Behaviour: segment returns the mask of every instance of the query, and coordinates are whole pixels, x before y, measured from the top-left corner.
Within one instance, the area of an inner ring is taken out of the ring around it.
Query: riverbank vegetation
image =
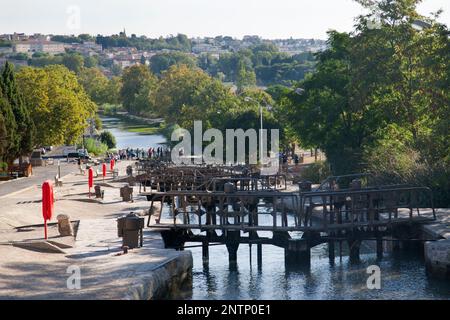
[[[358,17],[354,30],[349,33],[329,32],[328,50],[317,55],[318,61],[315,72],[298,84],[301,90],[292,90],[281,98],[293,131],[305,145],[321,148],[325,153],[335,175],[361,171],[371,171],[383,183],[404,183],[430,186],[434,192],[438,206],[450,206],[450,135],[450,44],[448,27],[437,22],[432,18],[420,16],[415,9],[419,0],[377,1],[361,1],[369,11],[368,15]]]
[[[105,155],[108,150],[110,149],[108,145],[104,143],[99,140],[92,138],[86,138],[84,142],[84,148],[89,152],[87,153],[97,156]],[[77,145],[82,149],[83,145],[82,144]]]
[[[11,163],[16,159],[30,154],[35,147],[76,143],[89,125],[89,121],[95,117],[97,106],[90,98],[78,81],[77,76],[63,65],[51,65],[43,68],[25,67],[16,72],[11,64],[7,62],[2,68],[0,84],[0,160]]]
[[[13,67],[10,63],[6,63],[0,75],[0,138],[1,148],[0,160],[10,163],[20,156],[31,152],[36,140],[36,129],[30,113],[30,109],[17,85],[16,78]]]

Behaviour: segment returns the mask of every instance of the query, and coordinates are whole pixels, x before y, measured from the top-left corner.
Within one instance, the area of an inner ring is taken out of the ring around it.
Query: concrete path
[[[96,179],[96,183],[101,184],[106,196],[103,200],[88,197],[87,176],[73,174],[66,177],[64,187],[56,188],[55,217],[51,222],[55,222],[56,214],[68,214],[72,220],[79,220],[78,231],[76,241],[64,240],[67,244],[75,243],[74,248],[64,248],[62,253],[43,253],[16,247],[10,244],[25,241],[42,241],[43,231],[41,227],[24,228],[20,233],[14,227],[39,224],[43,223],[41,213],[41,191],[38,185],[32,187],[27,190],[6,196],[1,200],[0,219],[0,299],[146,299],[163,298],[178,288],[190,276],[192,265],[192,257],[190,251],[180,252],[164,249],[162,240],[158,232],[145,231],[144,248],[131,250],[125,255],[121,255],[121,240],[117,234],[116,218],[132,211],[138,212],[149,208],[147,198],[135,196],[134,202],[122,202],[119,196],[119,189],[124,184],[113,182],[110,175],[104,185],[101,177]],[[72,288],[70,284],[76,284],[70,276],[79,270],[81,276],[80,289]],[[60,242],[64,239],[58,238],[56,226],[49,227],[50,240]],[[117,164],[120,172],[124,173],[126,166],[131,163],[123,161]],[[138,193],[137,187],[134,194]]]
[[[179,252],[172,250],[164,249],[163,242],[158,232],[145,231],[144,248],[135,249],[124,255],[121,251],[121,240],[117,236],[117,227],[115,219],[93,219],[80,222],[75,248],[65,249],[66,255],[56,254],[48,254],[26,251],[30,259],[25,263],[14,254],[6,256],[6,262],[1,262],[0,275],[0,299],[53,299],[112,300],[133,299],[146,300],[158,298],[166,298],[170,293],[179,289],[185,280],[189,279],[192,266],[192,257],[190,251]],[[14,248],[10,253],[18,250]],[[39,258],[45,256],[45,260]]]
[[[41,185],[44,181],[49,180],[54,180],[54,178],[57,174],[57,166],[55,161],[55,164],[44,167],[37,167],[33,168],[33,176],[26,178],[21,178],[0,183],[0,198],[4,197],[22,190],[35,186]],[[64,162],[61,162],[61,177],[77,171],[77,166],[74,164],[68,164]]]

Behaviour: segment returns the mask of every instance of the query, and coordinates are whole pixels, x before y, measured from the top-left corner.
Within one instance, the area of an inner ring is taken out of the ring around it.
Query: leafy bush
[[[109,131],[103,131],[100,135],[99,140],[104,144],[110,149],[112,149],[116,147],[116,140],[113,134]]]
[[[89,138],[85,140],[85,147],[89,153],[94,155],[97,156],[105,154],[108,150],[108,146],[105,144],[101,142],[91,138]]]
[[[382,141],[384,142],[365,154],[365,159],[368,164],[366,169],[373,173],[378,184],[405,184],[429,187],[433,192],[434,203],[435,207],[450,207],[450,168],[448,163],[444,160],[431,163],[418,151],[408,147],[398,141]]]
[[[315,163],[311,164],[303,169],[300,175],[302,180],[306,180],[310,181],[315,184],[321,183],[324,180],[329,176],[331,175],[331,173],[328,162],[324,161],[320,161]]]
[[[8,164],[4,162],[0,162],[0,170],[5,171],[8,169]]]
[[[123,110],[121,106],[119,105],[109,104],[108,103],[101,105],[99,108],[100,111],[103,111],[103,114],[106,115],[116,115],[117,112]]]

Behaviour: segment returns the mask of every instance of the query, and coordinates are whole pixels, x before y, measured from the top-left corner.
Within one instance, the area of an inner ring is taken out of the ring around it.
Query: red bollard
[[[91,167],[88,171],[88,177],[89,193],[89,198],[91,198],[91,189],[93,186],[93,170]]]
[[[105,163],[102,164],[102,168],[103,182],[105,178],[107,173],[107,167]]]
[[[47,220],[51,220],[53,214],[54,206],[54,196],[53,185],[51,181],[47,181],[43,183],[42,188],[42,212],[44,220],[44,236],[46,240],[48,239],[47,226]]]

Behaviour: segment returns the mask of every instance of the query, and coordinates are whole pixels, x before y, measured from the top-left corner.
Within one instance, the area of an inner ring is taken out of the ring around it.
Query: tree
[[[135,66],[129,67],[125,69],[122,78],[122,86],[120,94],[123,105],[128,112],[138,115],[146,111],[150,111],[151,106],[149,98],[151,92],[156,86],[157,79],[155,77],[145,65],[136,65]],[[148,99],[146,104],[145,101],[146,97]]]
[[[17,149],[18,141],[18,137],[16,132],[17,126],[11,106],[8,101],[3,95],[1,85],[0,88],[0,112],[2,123],[1,129],[2,133],[0,139],[0,143],[2,147],[2,151],[0,155],[0,160],[11,162],[14,160],[14,155]]]
[[[51,145],[74,144],[83,133],[88,126],[88,122],[90,118],[94,117],[96,110],[96,105],[89,97],[79,83],[75,75],[64,66],[54,65],[41,69],[29,67],[22,68],[17,75],[18,86],[23,94],[26,105],[30,106],[31,114],[37,129],[37,144],[42,145]]]
[[[89,56],[85,58],[84,59],[84,66],[87,68],[93,68],[97,67],[99,63],[98,56]]]
[[[120,94],[122,86],[122,79],[119,77],[111,77],[113,78],[109,79],[108,83],[105,89],[106,90],[106,94],[107,100],[106,98],[107,103],[114,104],[119,104],[120,102]]]
[[[71,71],[76,72],[74,73],[79,74],[84,66],[84,57],[77,53],[68,53],[63,56],[62,60],[62,64],[66,67]]]
[[[414,10],[419,0],[381,0],[360,1],[370,13],[358,17],[354,32],[348,33],[329,32],[328,49],[318,55],[317,71],[299,84],[303,90],[294,90],[287,95],[291,106],[287,110],[292,125],[304,144],[323,148],[335,174],[377,169],[378,174],[393,182],[394,173],[402,168],[403,173],[415,172],[415,184],[425,184],[431,186],[436,194],[443,194],[443,190],[448,189],[448,171],[441,169],[449,166],[449,75],[449,56],[450,40],[448,28],[431,18],[421,16]],[[419,177],[441,177],[432,181]],[[448,196],[440,203],[449,204]],[[417,27],[417,20],[426,22]],[[405,166],[398,166],[399,160]]]
[[[178,66],[174,65],[168,71],[163,74],[156,91],[154,100],[158,102],[158,111],[171,123],[177,123],[180,119],[180,114],[183,108],[186,109],[194,106],[196,96],[203,90],[210,80],[210,77],[200,69],[192,69],[185,65]]]
[[[90,97],[93,101],[99,105],[110,102],[110,98],[108,90],[109,82],[108,78],[97,68],[83,68],[78,75],[78,79],[81,84],[86,92]]]
[[[101,142],[108,146],[109,149],[112,149],[116,147],[116,140],[113,134],[109,131],[104,131],[100,134],[100,138],[99,138]]]
[[[8,142],[7,138],[7,132],[5,124],[5,121],[2,113],[0,111],[0,161],[1,163],[5,155],[7,143]]]
[[[195,59],[191,56],[185,53],[179,52],[171,52],[165,53],[155,55],[151,57],[150,62],[150,69],[154,74],[159,75],[170,68],[171,66],[184,64],[190,67],[195,67],[197,64]]]
[[[238,91],[242,91],[244,88],[257,85],[256,84],[256,77],[255,72],[251,69],[247,69],[242,61],[239,64],[237,76],[236,81],[236,85],[238,89]]]
[[[14,72],[13,65],[8,62],[4,66],[0,83],[4,96],[8,101],[11,107],[17,126],[17,134],[18,140],[15,151],[10,154],[14,159],[32,152],[35,144],[35,126],[30,116],[29,107],[24,101],[22,94],[18,88]]]

